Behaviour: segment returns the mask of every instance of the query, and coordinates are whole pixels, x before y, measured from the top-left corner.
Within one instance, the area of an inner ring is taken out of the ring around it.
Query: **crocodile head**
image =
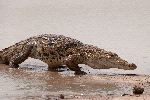
[[[96,47],[90,46],[86,51],[87,56],[87,60],[86,64],[95,69],[104,69],[115,68],[127,70],[133,70],[137,68],[137,66],[135,64],[131,63],[131,64],[121,58],[115,53],[109,52],[102,49],[100,49]]]

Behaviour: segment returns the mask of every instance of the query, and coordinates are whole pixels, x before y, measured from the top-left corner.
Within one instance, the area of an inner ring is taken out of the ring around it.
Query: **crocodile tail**
[[[0,51],[0,65],[2,62],[2,51]]]
[[[0,50],[0,56],[1,56],[3,51]]]
[[[2,56],[3,51],[1,49],[0,51],[0,59]]]

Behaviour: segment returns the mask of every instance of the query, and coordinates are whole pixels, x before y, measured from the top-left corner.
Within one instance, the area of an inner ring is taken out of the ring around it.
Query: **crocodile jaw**
[[[106,58],[96,59],[88,61],[87,62],[86,64],[91,67],[95,69],[106,69],[115,68],[127,70],[133,70],[137,68],[137,66],[133,63],[131,63],[131,64],[124,60],[123,60],[119,57],[115,58]]]

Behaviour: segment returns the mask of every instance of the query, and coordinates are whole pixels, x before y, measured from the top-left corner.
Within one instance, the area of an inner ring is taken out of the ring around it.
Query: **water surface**
[[[32,97],[36,97],[43,98],[50,95],[57,96],[59,97],[60,94],[62,94],[69,98],[75,95],[104,95],[108,94],[121,95],[122,91],[119,87],[114,84],[96,80],[91,80],[90,76],[74,76],[72,72],[69,71],[60,73],[55,72],[45,71],[47,68],[43,66],[43,67],[39,72],[39,69],[30,69],[25,67],[25,66],[19,69],[14,69],[8,68],[8,66],[0,64],[0,99],[19,98]],[[120,91],[120,93],[118,92],[114,92],[116,91]]]

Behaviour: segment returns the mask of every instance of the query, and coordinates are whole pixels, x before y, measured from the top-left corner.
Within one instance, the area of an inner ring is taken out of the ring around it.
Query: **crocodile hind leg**
[[[60,65],[62,64],[58,65],[60,64],[56,65],[48,64],[48,71],[56,72],[60,72],[65,71],[63,70],[67,67],[65,66]]]
[[[31,53],[31,51],[33,47],[32,45],[26,45],[23,50],[19,53],[16,54],[12,57],[11,58],[9,64],[10,67],[14,68],[18,68],[19,67],[18,63],[19,64],[23,62],[28,58]]]
[[[70,70],[75,71],[75,74],[78,75],[84,75],[88,73],[85,72],[80,70],[80,66],[79,68],[78,64],[82,64],[83,60],[81,56],[79,55],[71,55],[67,58],[69,59],[66,59],[66,65]]]
[[[57,65],[57,67],[48,65],[48,71],[57,72],[58,70],[59,65],[58,67]]]

